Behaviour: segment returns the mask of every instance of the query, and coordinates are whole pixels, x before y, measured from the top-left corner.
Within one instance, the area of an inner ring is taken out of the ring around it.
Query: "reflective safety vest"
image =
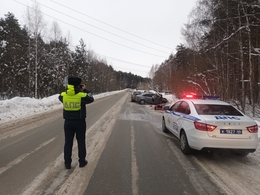
[[[62,92],[61,95],[63,98],[63,106],[64,110],[69,111],[79,111],[81,108],[81,98],[83,98],[87,96],[87,94],[85,93],[80,92],[74,95],[69,95],[65,92]]]

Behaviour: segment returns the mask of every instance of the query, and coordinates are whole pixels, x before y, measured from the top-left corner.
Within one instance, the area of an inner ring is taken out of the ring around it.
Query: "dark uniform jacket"
[[[66,91],[61,93],[59,97],[59,99],[63,104],[63,118],[67,120],[85,120],[86,116],[86,107],[85,105],[93,102],[94,100],[93,96],[91,94],[88,90],[84,89],[83,91],[77,87],[73,85],[68,85]]]

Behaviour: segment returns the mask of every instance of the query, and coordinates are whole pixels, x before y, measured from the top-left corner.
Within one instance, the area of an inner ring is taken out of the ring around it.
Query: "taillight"
[[[246,127],[249,132],[252,133],[257,133],[258,131],[258,125],[256,125],[252,126]]]
[[[198,122],[194,122],[194,125],[197,130],[206,131],[213,131],[217,126],[204,123]]]

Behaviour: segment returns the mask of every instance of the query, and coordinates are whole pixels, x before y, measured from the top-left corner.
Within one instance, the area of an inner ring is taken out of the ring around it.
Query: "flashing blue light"
[[[219,99],[220,97],[220,96],[206,95],[201,96],[205,99]]]

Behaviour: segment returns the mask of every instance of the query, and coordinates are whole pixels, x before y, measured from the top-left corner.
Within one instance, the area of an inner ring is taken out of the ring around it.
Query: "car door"
[[[160,103],[160,98],[159,94],[153,94],[152,99],[152,103],[156,105]]]
[[[154,102],[153,101],[152,96],[155,94],[149,93],[147,94],[145,94],[145,102],[150,104]]]
[[[191,111],[190,110],[189,104],[187,102],[183,101],[181,103],[175,111],[176,112],[176,116],[177,116],[175,121],[174,122],[176,126],[176,134],[179,134],[180,130],[183,129],[184,129],[185,131],[186,127],[190,126],[190,121],[191,123],[190,117],[189,115]]]
[[[169,129],[173,134],[177,135],[178,133],[178,123],[177,123],[180,113],[177,112],[179,106],[181,105],[182,101],[179,101],[177,102],[171,106],[169,110],[165,111],[165,124],[168,130]]]

